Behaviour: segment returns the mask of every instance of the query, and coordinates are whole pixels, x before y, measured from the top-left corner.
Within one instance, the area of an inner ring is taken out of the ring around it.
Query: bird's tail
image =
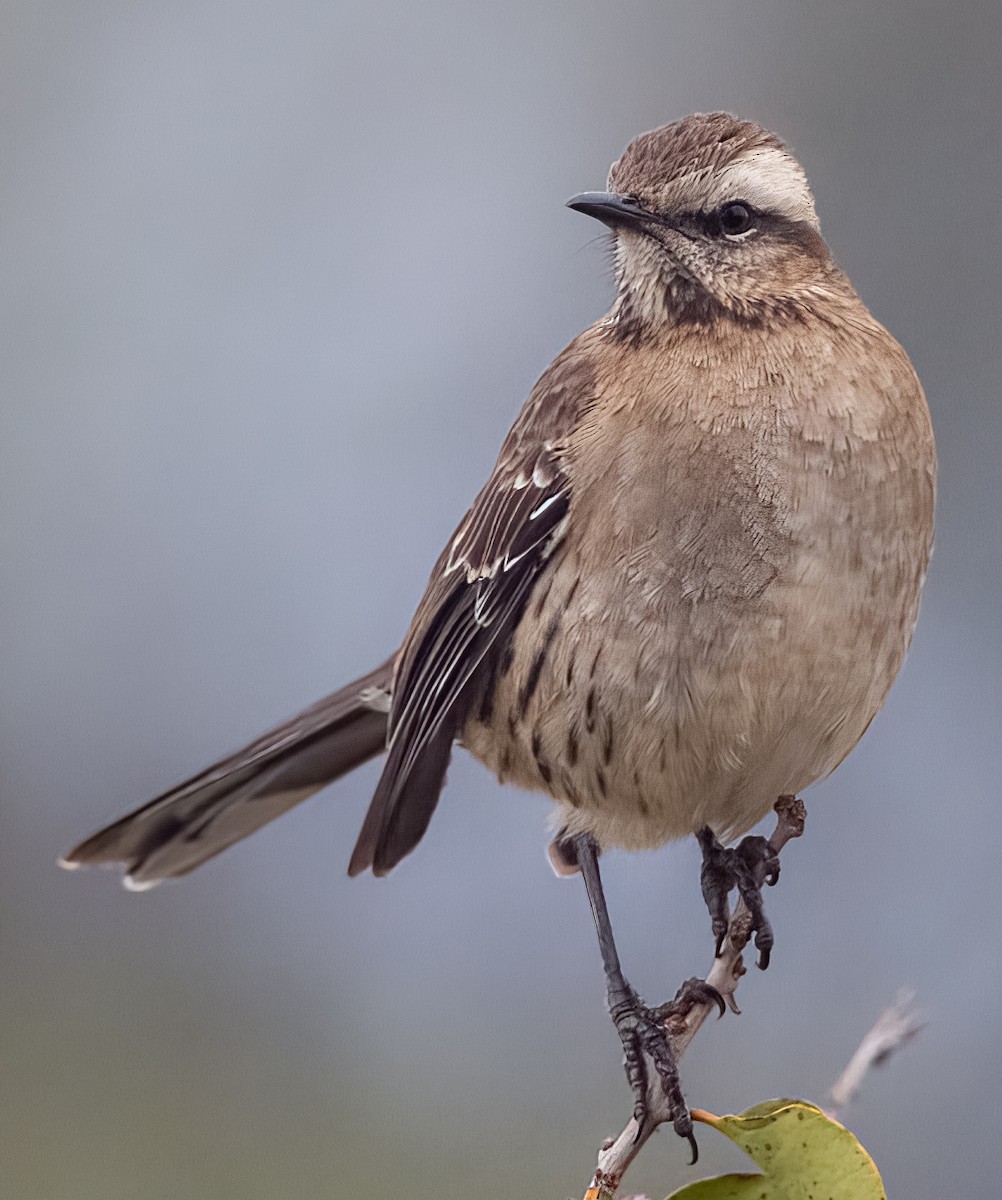
[[[327,697],[229,757],[93,834],[59,861],[70,870],[82,865],[120,863],[126,868],[125,885],[137,891],[148,888],[165,878],[183,875],[250,834],[323,787],[385,749],[393,657],[368,674]]]

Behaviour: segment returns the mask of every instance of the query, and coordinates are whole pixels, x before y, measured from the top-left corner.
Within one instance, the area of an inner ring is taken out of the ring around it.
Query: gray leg
[[[608,1007],[624,1048],[626,1074],[635,1099],[634,1115],[640,1133],[648,1117],[648,1081],[647,1058],[653,1063],[673,1114],[673,1125],[679,1136],[687,1139],[692,1149],[692,1163],[698,1158],[698,1149],[693,1132],[691,1117],[681,1092],[677,1067],[663,1023],[670,1005],[654,1011],[646,1007],[623,975],[614,939],[600,877],[597,843],[590,835],[578,835],[573,838],[573,849],[586,889],[596,927],[606,980]]]

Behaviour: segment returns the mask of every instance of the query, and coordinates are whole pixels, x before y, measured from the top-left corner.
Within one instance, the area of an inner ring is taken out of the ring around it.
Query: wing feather
[[[565,534],[571,503],[571,481],[564,461],[567,441],[595,396],[595,373],[579,339],[568,348],[542,377],[504,443],[493,473],[436,565],[398,659],[388,729],[389,755],[348,869],[353,875],[371,866],[378,875],[386,872],[413,848],[427,826],[441,790],[453,740],[463,724],[491,666],[504,654],[534,585]]]

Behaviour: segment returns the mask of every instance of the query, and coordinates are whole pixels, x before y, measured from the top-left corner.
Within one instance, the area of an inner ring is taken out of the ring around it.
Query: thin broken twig
[[[863,1039],[844,1070],[832,1088],[830,1094],[834,1108],[830,1115],[837,1117],[851,1102],[859,1091],[868,1072],[875,1067],[883,1066],[892,1054],[915,1037],[925,1026],[914,1006],[915,993],[903,988],[899,993],[895,1004],[884,1010]]]

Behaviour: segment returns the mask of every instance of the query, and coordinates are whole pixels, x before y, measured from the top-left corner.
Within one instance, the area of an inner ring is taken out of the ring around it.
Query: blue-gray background
[[[697,109],[730,108],[780,130],[809,169],[828,241],[869,304],[910,350],[931,398],[942,461],[938,546],[913,654],[883,714],[837,776],[809,792],[810,835],[792,849],[770,906],[779,941],[773,967],[743,988],[745,1015],[709,1028],[684,1066],[691,1103],[726,1112],[779,1093],[822,1100],[861,1035],[902,983],[916,987],[930,1023],[919,1041],[870,1080],[848,1119],[881,1163],[890,1194],[917,1200],[997,1192],[1000,1031],[998,736],[1000,125],[998,0],[940,3],[452,3],[166,0],[161,4],[9,0],[0,11],[0,291],[5,337],[0,469],[2,495],[0,829],[0,1194],[13,1200],[522,1195],[560,1198],[583,1190],[601,1137],[620,1128],[630,1109],[581,885],[553,880],[543,858],[545,802],[504,789],[460,753],[427,843],[389,880],[346,880],[345,862],[377,773],[367,768],[179,885],[136,898],[105,874],[63,875],[54,858],[77,838],[371,665],[399,639],[436,553],[489,469],[499,441],[539,371],[609,300],[608,268],[591,224],[561,206],[570,193],[602,186],[608,165],[634,133]],[[607,886],[627,970],[652,1001],[709,964],[693,846],[606,859]],[[645,1151],[629,1182],[657,1197],[688,1177],[682,1148],[665,1134]],[[704,1132],[704,1162],[716,1168],[739,1160]]]

